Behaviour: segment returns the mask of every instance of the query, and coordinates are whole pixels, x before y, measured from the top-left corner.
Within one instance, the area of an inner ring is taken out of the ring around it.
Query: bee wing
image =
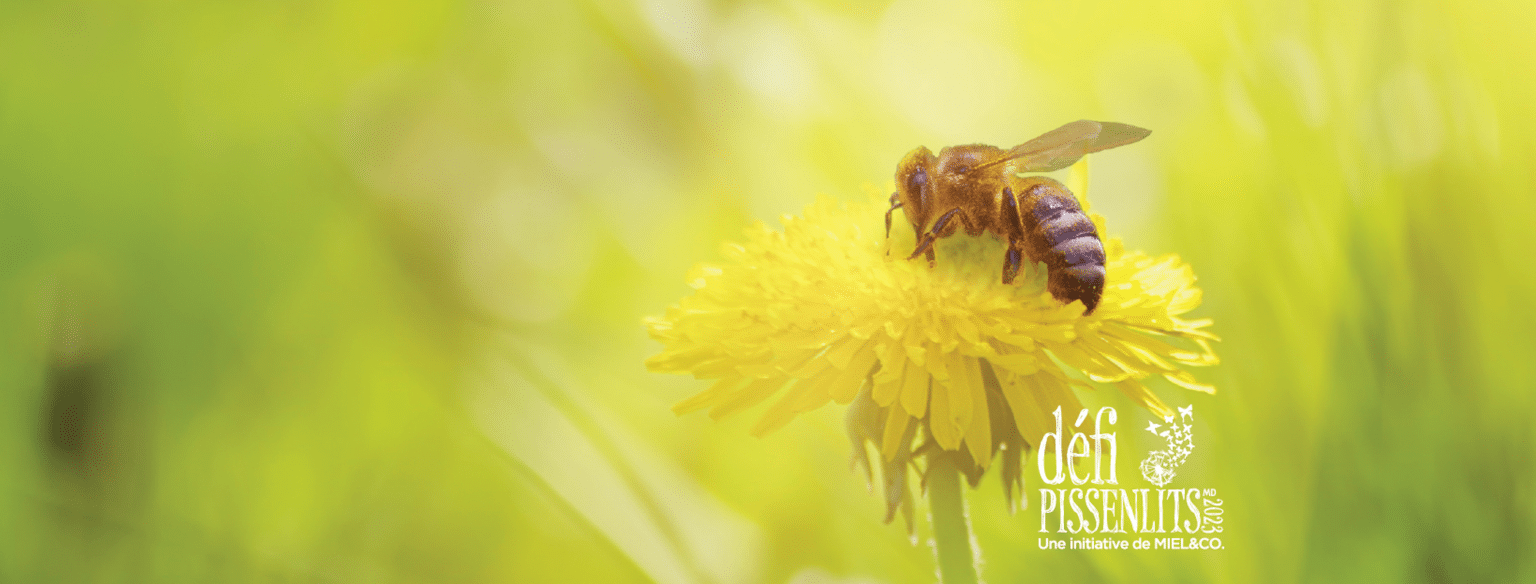
[[[1150,130],[1122,123],[1079,120],[1064,125],[1011,149],[995,163],[1013,159],[1021,159],[1021,164],[1017,165],[1020,172],[1049,172],[1069,166],[1087,154],[1136,142],[1150,134]]]

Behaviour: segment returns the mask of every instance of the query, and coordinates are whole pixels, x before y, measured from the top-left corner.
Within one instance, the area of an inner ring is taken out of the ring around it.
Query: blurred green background
[[[1093,207],[1132,249],[1181,254],[1199,274],[1224,364],[1196,374],[1220,388],[1215,397],[1155,386],[1168,404],[1198,406],[1199,484],[1219,489],[1227,510],[1222,552],[1049,552],[1036,549],[1037,514],[1007,515],[995,476],[968,495],[988,581],[1433,582],[1536,581],[1535,280],[1520,236],[1536,218],[1536,5],[1529,2],[897,2],[648,0],[407,2],[128,2],[27,0],[0,3],[0,582],[932,582],[932,549],[881,521],[883,505],[850,470],[839,407],[827,407],[762,440],[747,436],[751,419],[674,418],[667,407],[706,384],[644,371],[642,360],[659,350],[638,324],[688,292],[683,275],[751,222],[798,212],[820,192],[851,201],[887,184],[898,158],[913,147],[979,142],[1009,146],[1079,117],[1127,122],[1155,130],[1148,141],[1094,158]],[[1084,398],[1120,408],[1127,436],[1146,415],[1110,391]],[[1122,476],[1134,476],[1140,447],[1122,457]]]

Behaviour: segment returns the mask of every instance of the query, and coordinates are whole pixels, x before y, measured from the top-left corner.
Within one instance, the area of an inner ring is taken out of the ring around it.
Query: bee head
[[[906,155],[898,165],[895,180],[898,190],[910,197],[925,199],[931,188],[929,172],[934,156],[926,147],[919,147]]]

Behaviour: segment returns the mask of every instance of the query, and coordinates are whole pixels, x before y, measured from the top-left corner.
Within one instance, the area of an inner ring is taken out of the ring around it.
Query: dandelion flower
[[[1045,264],[1026,265],[1012,285],[1000,283],[1006,243],[989,233],[976,237],[959,234],[938,241],[936,265],[904,259],[914,242],[911,230],[898,228],[885,237],[883,198],[872,192],[865,201],[842,204],[825,196],[809,206],[801,217],[785,215],[781,232],[759,223],[747,230],[745,243],[724,245],[722,263],[697,265],[687,278],[695,292],[645,324],[664,350],[646,361],[652,372],[689,373],[714,384],[672,408],[679,414],[707,409],[715,419],[770,401],[752,431],[758,436],[784,426],[796,415],[832,402],[849,405],[848,422],[856,459],[865,462],[866,443],[877,445],[883,470],[888,522],[900,507],[911,518],[906,470],[916,454],[946,454],[974,486],[1000,452],[1005,492],[1013,509],[1015,488],[1022,489],[1021,456],[1047,429],[1055,407],[1071,413],[1081,408],[1073,388],[1093,389],[1091,382],[1111,385],[1159,416],[1173,413],[1143,382],[1158,375],[1186,389],[1212,393],[1183,367],[1215,364],[1209,319],[1182,319],[1202,298],[1192,270],[1175,255],[1156,257],[1125,250],[1119,239],[1105,237],[1107,281],[1099,307],[1087,316],[1080,301],[1064,304],[1047,292]],[[1105,233],[1102,216],[1093,215],[1100,233]]]

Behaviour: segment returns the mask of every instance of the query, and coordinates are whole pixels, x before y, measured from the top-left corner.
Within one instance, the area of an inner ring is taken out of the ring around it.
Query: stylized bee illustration
[[[1009,241],[1001,280],[1012,284],[1024,256],[1048,266],[1048,290],[1061,302],[1082,301],[1089,315],[1102,297],[1105,277],[1105,253],[1095,227],[1066,186],[1047,177],[1018,177],[1019,173],[1052,171],[1067,167],[1089,153],[1133,143],[1147,136],[1151,131],[1126,124],[1080,120],[1062,126],[1006,151],[993,146],[976,144],[943,148],[936,158],[927,147],[918,147],[903,158],[896,171],[897,190],[891,197],[891,206],[886,215],[886,233],[889,238],[892,211],[903,209],[917,236],[917,245],[909,260],[924,253],[932,266],[935,240],[955,233],[961,224],[972,237],[987,230]]]

